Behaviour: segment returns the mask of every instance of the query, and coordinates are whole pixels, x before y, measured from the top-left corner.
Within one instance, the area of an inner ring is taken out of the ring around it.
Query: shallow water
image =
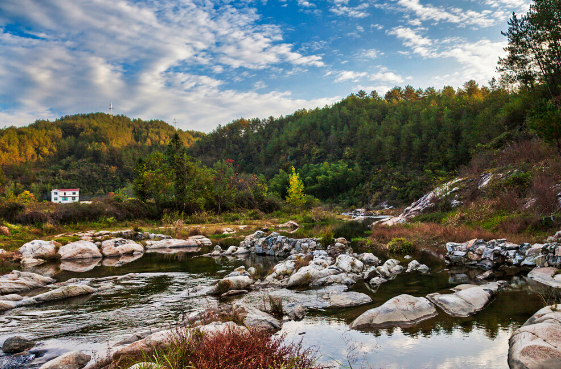
[[[313,346],[321,356],[321,360],[332,363],[336,360],[348,366],[349,356],[354,369],[367,362],[374,368],[506,368],[507,364],[508,337],[543,305],[537,292],[544,288],[526,279],[523,271],[510,270],[500,278],[511,282],[506,291],[500,293],[486,309],[469,318],[452,318],[439,310],[439,315],[412,328],[363,331],[349,331],[348,324],[364,311],[382,304],[392,297],[404,293],[419,296],[448,289],[458,284],[472,282],[479,271],[462,269],[445,269],[441,260],[427,253],[420,253],[414,258],[431,266],[432,272],[426,275],[403,273],[375,290],[361,282],[351,289],[369,294],[373,299],[373,303],[355,308],[317,310],[311,311],[303,321],[285,323],[281,332],[290,340],[302,340],[305,346]],[[152,327],[169,327],[188,313],[218,303],[214,297],[192,297],[193,288],[208,285],[240,265],[256,265],[266,271],[278,261],[273,258],[252,256],[245,259],[223,258],[217,260],[200,256],[206,249],[168,254],[150,253],[121,267],[104,266],[101,262],[87,272],[58,271],[54,277],[61,282],[74,278],[95,278],[134,273],[139,274],[117,284],[116,288],[90,296],[16,309],[0,314],[0,343],[10,336],[21,335],[39,340],[40,344],[36,349],[46,350],[42,357],[12,368],[38,367],[41,363],[63,352],[77,349],[103,357],[106,350],[132,333],[148,330]],[[0,368],[7,368],[5,358],[0,357]]]

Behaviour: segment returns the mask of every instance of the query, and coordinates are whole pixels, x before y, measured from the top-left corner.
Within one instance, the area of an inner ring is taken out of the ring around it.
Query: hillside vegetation
[[[8,181],[8,190],[16,195],[26,190],[32,191],[39,200],[52,188],[61,187],[80,187],[82,195],[104,195],[111,191],[115,191],[130,184],[133,178],[134,168],[138,159],[165,148],[175,131],[173,127],[162,121],[152,120],[131,119],[121,115],[112,117],[104,112],[66,116],[52,122],[40,120],[26,127],[10,127],[0,130],[0,164]],[[198,132],[177,130],[184,145],[191,145],[204,134]]]

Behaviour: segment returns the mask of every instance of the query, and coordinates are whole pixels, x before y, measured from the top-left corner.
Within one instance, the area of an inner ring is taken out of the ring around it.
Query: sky
[[[393,86],[442,89],[446,84],[458,88],[471,78],[484,85],[494,76],[498,57],[503,55],[507,40],[501,34],[513,12],[526,12],[531,0],[241,0],[237,1],[183,0],[0,0],[0,126],[23,126],[40,119],[53,119],[77,113],[109,112],[109,104],[113,103],[114,113],[142,119],[160,119],[172,124],[176,118],[178,128],[209,132],[238,118],[264,118],[290,114],[299,109],[324,107],[360,90],[368,92],[375,90],[382,95]]]

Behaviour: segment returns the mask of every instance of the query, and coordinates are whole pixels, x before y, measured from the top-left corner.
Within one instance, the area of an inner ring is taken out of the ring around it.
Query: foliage
[[[547,142],[552,143],[556,145],[558,154],[561,156],[561,107],[558,100],[554,101],[545,99],[541,99],[532,109],[530,115],[529,124],[530,128],[536,132],[539,136]]]
[[[557,0],[534,0],[528,12],[520,17],[514,14],[508,23],[508,31],[501,33],[508,38],[508,45],[505,49],[507,57],[499,59],[499,69],[507,79],[517,82],[529,88],[534,88],[537,83],[544,84],[551,98],[558,97],[561,80],[561,45],[559,41],[561,37],[561,3]]]
[[[333,228],[334,227],[328,226],[323,231],[320,236],[320,244],[325,248],[326,248],[333,243],[335,232]]]
[[[402,254],[410,254],[414,252],[415,250],[414,244],[412,242],[408,241],[404,238],[394,238],[387,244],[387,248],[391,253]]]
[[[283,337],[272,336],[266,332],[253,329],[243,330],[239,328],[232,328],[225,331],[205,334],[201,333],[190,333],[186,330],[176,332],[170,346],[159,351],[140,354],[135,359],[123,358],[109,367],[114,368],[129,368],[134,362],[149,361],[157,363],[168,369],[192,368],[203,369],[235,369],[239,368],[252,369],[318,369],[322,368],[316,361],[315,353],[308,349],[303,349],[301,344],[288,344],[284,342]]]
[[[304,193],[304,185],[294,167],[292,167],[292,172],[289,177],[289,186],[287,192],[287,196],[286,201],[289,205],[299,207],[303,205],[306,201]]]

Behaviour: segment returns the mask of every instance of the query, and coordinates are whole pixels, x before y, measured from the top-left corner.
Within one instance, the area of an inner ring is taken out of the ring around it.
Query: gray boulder
[[[557,288],[561,288],[561,274],[556,274],[558,268],[550,267],[546,267],[542,268],[535,268],[529,272],[528,277],[533,280],[546,285]]]
[[[9,338],[5,340],[2,346],[2,351],[8,354],[20,353],[31,348],[35,346],[35,342],[20,336],[15,336]]]
[[[64,354],[42,365],[39,369],[79,369],[83,368],[87,365],[91,358],[91,356],[83,353],[79,351],[73,351]]]
[[[101,242],[101,251],[104,256],[109,257],[120,257],[121,255],[134,254],[141,254],[145,252],[143,246],[137,243],[132,240],[120,238],[116,238]]]
[[[76,241],[61,247],[58,252],[61,257],[61,260],[76,259],[81,259],[102,258],[102,255],[98,248],[94,243],[87,241]]]
[[[182,240],[184,239],[162,239],[164,240],[154,241],[155,240],[146,241],[146,249],[172,248],[193,247],[200,247],[201,243],[194,239]]]
[[[443,310],[448,314],[455,317],[466,317],[475,313],[483,309],[490,302],[492,297],[498,292],[498,285],[495,283],[491,283],[482,286],[472,285],[461,285],[456,287],[456,292],[451,294],[445,294],[435,293],[427,295],[428,299]]]
[[[376,308],[368,310],[352,322],[350,326],[351,329],[357,329],[369,327],[376,327],[376,328],[397,326],[404,327],[412,326],[422,321],[436,316],[437,312],[433,304],[425,298],[421,297],[414,297],[406,294],[402,294],[391,299],[382,305]]]
[[[30,242],[29,242],[20,247],[18,251],[24,259],[44,259],[56,256],[56,248],[54,242],[52,241],[35,240]]]
[[[347,273],[361,273],[365,265],[359,260],[351,256],[344,254],[342,254],[337,257],[335,264],[338,268]]]
[[[541,309],[528,319],[524,325],[513,333],[509,341],[508,362],[510,369],[538,369],[561,368],[561,311],[555,306],[549,306]]]
[[[348,307],[357,306],[365,304],[372,302],[372,299],[367,295],[363,293],[355,292],[340,292],[336,293],[330,293],[327,297],[329,300],[329,307],[343,308]]]

